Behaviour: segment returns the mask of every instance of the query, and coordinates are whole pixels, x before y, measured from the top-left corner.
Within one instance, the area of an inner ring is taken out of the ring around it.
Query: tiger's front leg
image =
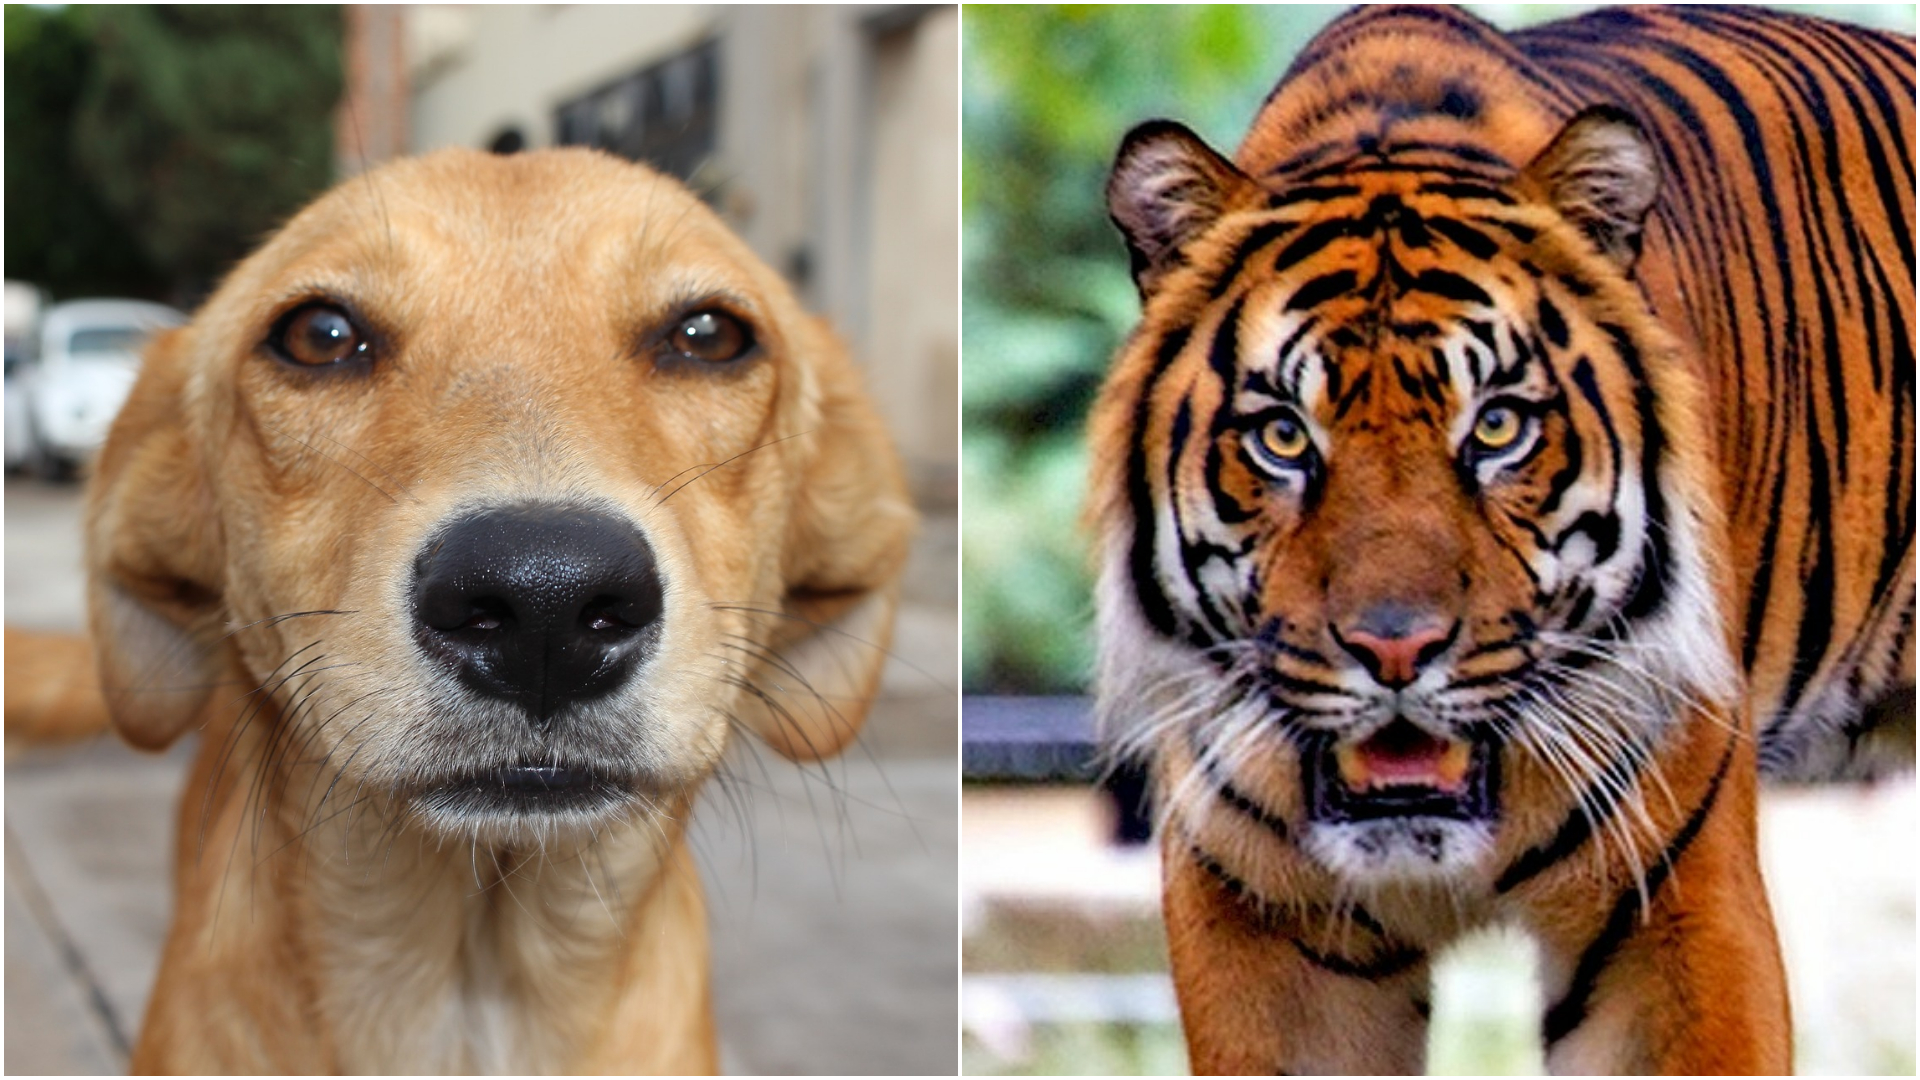
[[[1787,1073],[1792,1065],[1789,1006],[1783,967],[1758,864],[1754,805],[1756,782],[1749,755],[1743,753],[1716,801],[1711,794],[1647,870],[1650,906],[1643,911],[1637,889],[1620,894],[1600,930],[1556,941],[1544,933],[1542,943],[1559,985],[1543,1022],[1550,1070],[1557,1074],[1760,1075]]]
[[[1265,910],[1236,893],[1232,883],[1201,864],[1182,842],[1163,842],[1164,902],[1172,969],[1193,1074],[1410,1074],[1424,1071],[1429,975],[1426,953],[1381,943],[1369,933],[1341,934],[1302,919],[1298,910]]]

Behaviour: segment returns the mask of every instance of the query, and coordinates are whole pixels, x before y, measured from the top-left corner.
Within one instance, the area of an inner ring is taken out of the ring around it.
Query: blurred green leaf
[[[1107,220],[1102,194],[1112,155],[1126,129],[1154,116],[1175,116],[1222,145],[1232,146],[1290,53],[1340,9],[1215,6],[1174,8],[1022,6],[966,9],[963,88],[964,321],[964,684],[973,692],[1069,692],[1083,687],[1089,668],[1090,575],[1079,515],[1084,496],[1083,420],[1113,352],[1139,315],[1123,243]]]

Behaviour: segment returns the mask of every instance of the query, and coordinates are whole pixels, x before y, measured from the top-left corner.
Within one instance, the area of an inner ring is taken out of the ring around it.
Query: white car
[[[29,361],[24,357],[24,350],[17,348],[12,339],[8,339],[5,349],[4,392],[4,425],[0,430],[4,434],[5,468],[8,473],[24,468],[32,462],[34,449],[27,409],[25,386]]]
[[[39,355],[27,387],[28,417],[40,470],[54,476],[69,475],[98,449],[133,384],[147,338],[156,331],[184,324],[187,317],[173,308],[149,302],[128,300],[76,300],[54,305],[41,316]]]
[[[10,473],[26,467],[32,462],[34,451],[26,400],[26,387],[36,346],[39,313],[46,306],[43,291],[30,283],[8,279],[3,283],[0,326],[4,331],[5,370],[4,375],[4,428],[5,470]]]

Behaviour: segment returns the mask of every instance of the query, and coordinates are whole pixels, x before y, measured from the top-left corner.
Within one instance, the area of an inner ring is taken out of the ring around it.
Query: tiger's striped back
[[[1889,692],[1912,697],[1914,570],[1914,43],[1908,39],[1811,19],[1731,8],[1675,8],[1601,12],[1513,36],[1516,44],[1577,94],[1624,103],[1648,121],[1662,149],[1669,193],[1654,211],[1670,279],[1647,282],[1658,314],[1694,347],[1712,398],[1737,589],[1734,617],[1763,730],[1762,767],[1778,773],[1820,774],[1842,765],[1868,706]]]

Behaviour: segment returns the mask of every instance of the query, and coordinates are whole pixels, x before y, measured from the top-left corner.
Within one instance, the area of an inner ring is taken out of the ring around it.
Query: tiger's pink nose
[[[1377,683],[1393,689],[1405,687],[1417,677],[1421,668],[1444,652],[1451,643],[1458,628],[1458,622],[1430,614],[1412,612],[1394,605],[1385,605],[1367,611],[1346,630],[1335,629],[1334,636],[1338,643],[1365,666]]]

